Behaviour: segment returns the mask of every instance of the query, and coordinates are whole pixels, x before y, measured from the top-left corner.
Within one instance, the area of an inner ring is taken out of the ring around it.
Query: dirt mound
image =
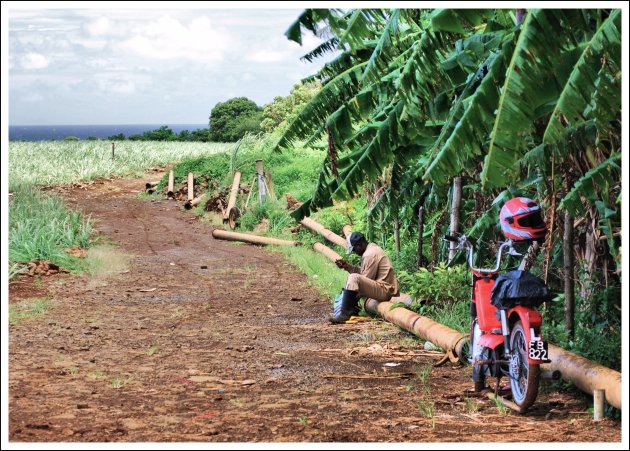
[[[70,272],[66,269],[46,260],[35,260],[28,263],[29,270],[25,274],[32,276],[39,275],[43,275],[47,276],[59,273],[68,273]]]

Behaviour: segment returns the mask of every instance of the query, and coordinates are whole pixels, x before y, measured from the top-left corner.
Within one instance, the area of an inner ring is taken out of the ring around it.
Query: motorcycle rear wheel
[[[520,407],[522,412],[525,412],[536,400],[539,388],[540,378],[540,365],[536,364],[530,364],[528,360],[528,345],[527,338],[521,321],[517,321],[512,329],[510,336],[510,347],[512,354],[509,373],[511,389],[514,402]]]

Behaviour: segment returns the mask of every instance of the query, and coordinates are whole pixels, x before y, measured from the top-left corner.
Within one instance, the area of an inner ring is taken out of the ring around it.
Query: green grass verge
[[[274,248],[284,255],[287,260],[302,272],[307,275],[310,283],[317,288],[320,293],[331,300],[338,294],[345,285],[348,274],[347,272],[336,267],[335,264],[322,255],[308,248],[302,247],[283,246]]]
[[[68,269],[82,269],[83,265],[81,260],[66,253],[62,250],[78,245],[84,248],[88,247],[92,230],[92,222],[79,213],[68,210],[59,196],[50,194],[44,194],[34,187],[23,183],[14,187],[13,196],[9,204],[9,259],[13,268],[17,262],[28,262],[34,260],[49,260]]]
[[[9,324],[12,326],[16,326],[27,320],[37,319],[43,317],[52,306],[51,298],[31,298],[9,306]]]

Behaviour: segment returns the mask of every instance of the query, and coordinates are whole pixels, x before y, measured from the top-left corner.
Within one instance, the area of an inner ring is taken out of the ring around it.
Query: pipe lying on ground
[[[188,210],[189,210],[198,205],[202,200],[204,196],[205,195],[201,195],[191,200],[186,201],[184,205],[185,209]]]
[[[549,358],[552,362],[542,366],[543,371],[553,371],[557,370],[561,372],[562,379],[571,382],[582,391],[592,396],[595,390],[602,389],[605,391],[605,398],[607,403],[621,410],[621,373],[601,365],[597,363],[549,343]]]
[[[313,246],[316,251],[321,253],[332,261],[334,262],[338,260],[342,260],[343,259],[341,255],[340,255],[336,252],[328,247],[320,243],[315,243]]]
[[[466,351],[468,344],[468,340],[463,334],[450,328],[402,307],[392,308],[396,302],[401,302],[406,303],[408,296],[406,294],[407,298],[400,297],[394,298],[387,302],[380,302],[373,299],[368,299],[365,304],[365,310],[374,314],[378,314],[388,321],[420,337],[433,343],[448,352],[452,352],[453,356],[463,361],[466,357]]]
[[[234,175],[234,178],[230,193],[227,207],[223,215],[223,222],[227,221],[229,218],[229,213],[231,209],[235,206],[241,178],[241,172],[237,171]]]
[[[333,243],[346,248],[348,247],[347,241],[342,237],[327,229],[320,224],[313,220],[309,218],[303,218],[300,222],[300,224],[313,231],[320,234]]]
[[[242,233],[230,232],[218,229],[213,229],[212,235],[214,238],[232,241],[240,241],[262,245],[280,245],[297,246],[298,242],[294,241],[284,240]]]

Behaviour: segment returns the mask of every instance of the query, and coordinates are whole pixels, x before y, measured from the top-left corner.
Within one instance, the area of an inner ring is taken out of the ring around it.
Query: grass
[[[416,372],[413,378],[407,383],[405,387],[406,391],[412,391],[420,388],[423,394],[430,394],[430,385],[428,384],[428,380],[431,374],[432,370],[432,365],[426,365],[421,369]]]
[[[304,416],[298,416],[297,419],[299,424],[305,427],[308,425],[308,419]]]
[[[98,369],[94,371],[90,376],[92,379],[97,380],[102,378],[105,377],[106,373],[102,370]]]
[[[494,397],[493,400],[494,403],[501,415],[507,415],[508,411],[506,405],[501,401],[500,397]]]
[[[133,378],[132,376],[129,377],[124,379],[119,377],[113,378],[111,382],[112,388],[117,389],[121,388],[131,382]]]
[[[93,277],[104,278],[120,273],[128,269],[130,265],[131,259],[130,255],[125,254],[111,246],[105,245],[90,247],[86,260],[86,265],[89,272]]]
[[[322,295],[332,299],[338,294],[345,285],[348,274],[347,272],[336,267],[332,262],[322,255],[308,248],[288,246],[277,247],[278,251],[282,252],[288,261],[309,277],[310,283],[315,286]]]
[[[64,252],[64,249],[77,245],[83,248],[89,246],[92,229],[92,221],[77,212],[73,212],[66,208],[60,196],[40,193],[35,187],[21,184],[13,191],[14,195],[9,204],[9,259],[14,266],[20,262],[28,262],[34,260],[49,260],[68,269],[82,269],[83,265],[81,260]],[[16,268],[13,268],[13,275],[20,271]]]
[[[470,414],[474,414],[478,412],[479,410],[479,406],[478,402],[474,399],[466,397],[465,400],[465,407],[466,411]]]
[[[47,311],[51,308],[52,304],[50,298],[31,298],[9,306],[9,324],[12,326],[18,326],[24,321],[37,319],[46,315]]]

